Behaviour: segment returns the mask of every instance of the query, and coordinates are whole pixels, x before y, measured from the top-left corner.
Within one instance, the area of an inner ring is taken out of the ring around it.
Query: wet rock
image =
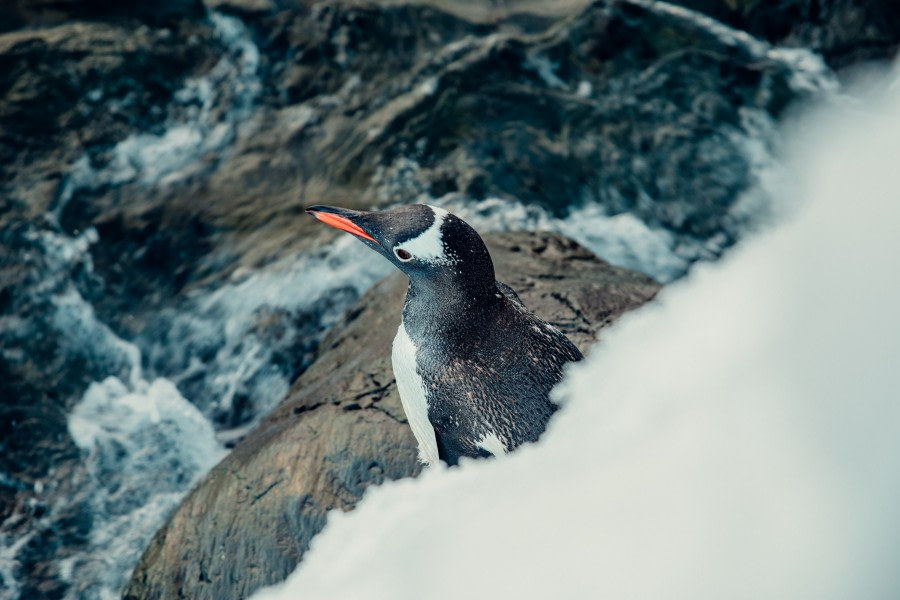
[[[114,20],[133,19],[155,25],[164,24],[180,19],[201,17],[203,13],[203,5],[201,0],[138,0],[131,2],[120,2],[116,0],[6,0],[0,7],[0,32],[19,28],[25,26],[41,26],[54,25],[74,20]]]
[[[792,96],[785,65],[729,44],[694,23],[625,2],[596,3],[585,9],[577,2],[528,20],[512,9],[491,20],[479,10],[475,19],[453,2],[451,13],[422,4],[300,4],[246,17],[259,50],[255,76],[262,89],[253,110],[233,110],[245,81],[220,86],[236,92],[209,97],[208,127],[187,133],[202,136],[225,129],[229,142],[187,157],[177,172],[158,177],[116,172],[108,166],[131,157],[115,149],[126,133],[160,135],[194,114],[172,95],[188,74],[204,74],[223,43],[205,22],[170,30],[107,28],[82,23],[0,37],[9,64],[41,63],[37,76],[18,66],[6,75],[11,89],[22,89],[0,103],[0,120],[9,136],[0,146],[9,202],[34,216],[58,206],[75,180],[105,173],[70,195],[58,217],[66,233],[96,228],[102,241],[90,248],[103,290],[87,297],[112,329],[130,338],[145,327],[145,314],[176,304],[184,290],[224,279],[237,268],[259,266],[280,257],[308,251],[322,239],[302,216],[303,206],[317,202],[363,207],[457,195],[472,200],[498,196],[561,214],[582,203],[598,203],[612,213],[631,212],[650,225],[672,231],[705,251],[707,238],[716,237],[710,257],[737,237],[742,220],[731,208],[754,179],[743,144],[752,133],[752,115],[776,114]],[[31,106],[39,94],[48,96],[52,114]],[[101,98],[92,104],[93,81],[101,87]],[[70,90],[56,103],[58,90]]]
[[[231,14],[239,16],[243,18],[253,18],[268,13],[273,12],[276,8],[276,4],[275,0],[204,0],[204,4],[208,9],[220,11],[227,14]]]
[[[401,311],[407,280],[398,274],[373,287],[326,337],[318,360],[294,385],[288,398],[195,489],[156,536],[135,571],[126,597],[147,599],[181,597],[219,599],[247,597],[254,589],[284,579],[301,559],[312,537],[323,528],[328,510],[351,510],[368,486],[419,473],[415,442],[402,412],[390,365],[390,349]],[[648,277],[608,265],[571,241],[550,233],[518,233],[486,236],[500,278],[517,290],[528,307],[567,333],[585,351],[603,326],[652,298],[659,287]]]
[[[892,60],[900,47],[900,4],[892,0],[780,0],[776,2],[761,2],[757,0],[740,0],[729,2],[721,2],[714,0],[675,0],[677,3],[702,12],[761,38],[780,44],[811,49],[822,54],[832,67],[840,69],[871,60]]]
[[[103,160],[102,152],[134,131],[152,131],[165,120],[172,95],[189,75],[202,71],[212,64],[218,44],[209,25],[181,22],[171,28],[153,28],[131,24],[72,22],[44,29],[16,31],[0,35],[0,140],[0,192],[28,215],[38,215],[50,210],[62,191],[74,163],[80,158]]]

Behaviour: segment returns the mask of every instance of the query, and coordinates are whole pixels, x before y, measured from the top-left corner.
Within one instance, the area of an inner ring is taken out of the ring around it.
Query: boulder
[[[313,536],[323,528],[329,510],[352,510],[368,486],[420,473],[415,442],[404,417],[390,365],[390,353],[405,294],[406,279],[398,273],[372,288],[323,341],[319,358],[296,383],[281,405],[195,488],[152,541],[134,573],[125,598],[140,599],[184,598],[225,600],[246,597],[257,589],[284,579],[302,558]],[[586,351],[602,327],[616,320],[621,314],[652,299],[659,286],[648,277],[609,265],[568,239],[548,233],[491,234],[485,238],[495,260],[498,277],[516,290],[528,307],[566,333]]]

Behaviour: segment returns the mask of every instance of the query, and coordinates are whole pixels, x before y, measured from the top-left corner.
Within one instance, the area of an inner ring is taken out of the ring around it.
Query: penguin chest
[[[440,461],[434,429],[428,417],[428,398],[422,378],[418,372],[416,357],[418,350],[401,322],[394,340],[392,350],[392,365],[403,408],[419,447],[419,459],[426,464],[433,464]]]

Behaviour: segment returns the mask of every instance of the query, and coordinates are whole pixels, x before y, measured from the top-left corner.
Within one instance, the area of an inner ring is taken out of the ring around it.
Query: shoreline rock
[[[196,487],[157,534],[135,570],[125,598],[146,600],[179,597],[222,600],[245,597],[260,587],[282,580],[303,557],[312,537],[322,529],[329,509],[352,510],[368,486],[420,473],[415,441],[406,423],[390,368],[390,350],[405,296],[406,279],[398,273],[380,282],[359,301],[323,341],[319,358],[296,383],[282,404]],[[611,266],[570,240],[548,233],[511,233],[484,236],[495,260],[498,278],[514,288],[528,307],[562,330],[585,351],[600,330],[626,312],[653,298],[660,286],[647,276]]]
[[[715,0],[673,0],[678,4],[706,14],[722,22],[779,45],[807,48],[821,54],[832,68],[841,70],[855,66],[867,61],[890,61],[900,47],[900,5],[892,0],[780,0],[776,2],[761,2],[757,0],[734,0],[727,2]]]

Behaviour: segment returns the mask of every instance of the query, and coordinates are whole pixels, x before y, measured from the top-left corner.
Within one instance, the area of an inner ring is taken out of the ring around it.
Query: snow
[[[623,319],[557,391],[567,404],[541,441],[500,460],[465,463],[460,469],[431,468],[421,477],[376,487],[352,513],[334,513],[304,561],[286,583],[259,592],[254,599],[320,598],[599,597],[624,598],[691,598],[889,599],[900,596],[900,573],[894,565],[900,545],[900,405],[897,401],[900,351],[900,273],[895,262],[900,248],[900,205],[897,201],[896,157],[900,156],[900,89],[860,106],[824,109],[787,132],[794,143],[788,170],[794,186],[781,198],[782,225],[747,240],[719,265],[701,264],[687,278],[665,290],[655,304]]]

